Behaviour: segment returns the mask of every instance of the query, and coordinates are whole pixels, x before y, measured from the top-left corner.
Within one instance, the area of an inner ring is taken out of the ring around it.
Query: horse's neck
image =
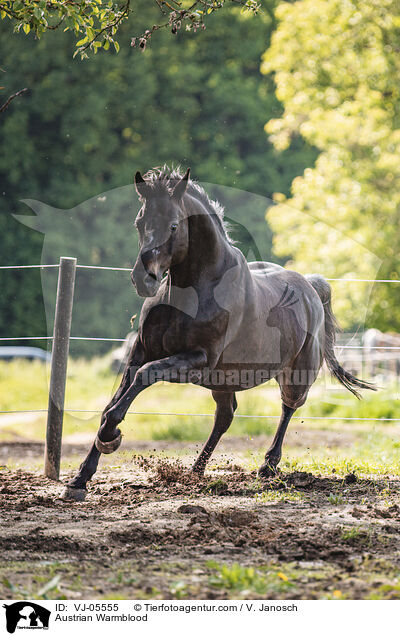
[[[183,262],[176,266],[171,268],[171,284],[182,287],[199,284],[203,279],[215,279],[222,275],[227,267],[231,267],[234,259],[232,246],[226,238],[215,215],[210,215],[203,205],[190,197],[186,196],[188,216],[189,234],[189,245],[187,254]]]

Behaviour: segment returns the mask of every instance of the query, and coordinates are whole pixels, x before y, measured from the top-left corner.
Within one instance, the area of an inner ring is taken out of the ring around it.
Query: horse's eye
[[[175,232],[177,230],[178,226],[178,224],[176,223],[172,223],[174,224],[171,224],[170,228],[172,232]]]

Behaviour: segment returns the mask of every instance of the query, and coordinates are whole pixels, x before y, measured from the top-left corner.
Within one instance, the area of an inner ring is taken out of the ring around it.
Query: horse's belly
[[[239,364],[252,366],[265,365],[280,365],[282,362],[282,336],[280,330],[275,327],[269,327],[264,321],[263,325],[254,324],[250,326],[245,330],[241,330],[237,337],[225,347],[222,355],[220,361],[223,365],[231,367]]]
[[[194,379],[194,383],[214,391],[233,392],[249,389],[265,383],[275,378],[278,374],[280,370],[277,365],[270,365],[266,364],[256,365],[243,364],[227,365],[219,362],[214,368],[205,368],[200,371],[198,376]]]

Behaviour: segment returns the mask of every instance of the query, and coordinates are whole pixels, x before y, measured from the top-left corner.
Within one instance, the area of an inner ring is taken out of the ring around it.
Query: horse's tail
[[[355,387],[363,389],[377,390],[376,386],[368,382],[363,381],[357,378],[343,368],[340,364],[335,355],[334,349],[336,337],[336,333],[339,329],[338,324],[333,312],[331,304],[331,288],[328,282],[322,276],[316,275],[311,275],[306,278],[317,292],[323,305],[325,318],[325,343],[324,358],[331,374],[359,399],[362,398]]]

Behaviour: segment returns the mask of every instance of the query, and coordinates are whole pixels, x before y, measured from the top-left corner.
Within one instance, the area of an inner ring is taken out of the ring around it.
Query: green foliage
[[[329,492],[328,500],[329,504],[334,505],[339,505],[343,503],[343,497],[342,493],[338,492],[335,493],[331,492],[330,494]]]
[[[283,115],[268,122],[266,129],[277,148],[286,149],[297,134],[321,151],[315,166],[293,181],[291,198],[286,201],[283,195],[277,195],[278,205],[268,213],[268,219],[275,233],[275,251],[280,257],[291,256],[293,267],[303,272],[314,270],[334,278],[367,278],[400,279],[398,254],[399,250],[400,168],[398,159],[400,148],[399,116],[400,112],[399,76],[400,7],[396,0],[355,0],[349,3],[338,0],[303,0],[295,3],[282,3],[276,11],[279,26],[265,55],[262,68],[264,73],[275,73],[278,97],[284,105]],[[385,330],[400,329],[400,285],[382,284],[375,286],[369,299],[365,285],[340,285],[340,300],[334,304],[345,326],[361,322],[360,304],[369,302],[367,322]]]
[[[282,592],[294,587],[293,583],[289,581],[288,577],[283,572],[275,571],[264,573],[252,567],[244,567],[236,562],[231,565],[219,564],[212,561],[207,564],[208,567],[216,570],[216,574],[210,577],[209,582],[211,587],[234,591],[244,595],[251,594],[264,595],[274,592]]]
[[[372,532],[370,528],[366,528],[355,526],[351,527],[343,527],[341,533],[341,539],[345,542],[351,544],[366,545],[370,544],[373,537]]]
[[[0,19],[8,18],[13,22],[15,31],[23,31],[27,36],[31,31],[39,39],[44,32],[60,29],[73,32],[78,39],[74,56],[79,53],[82,59],[88,58],[88,49],[96,54],[101,47],[107,52],[112,44],[118,54],[120,46],[115,38],[122,22],[128,19],[130,14],[137,13],[131,6],[131,0],[120,1],[108,0],[71,0],[67,2],[59,0],[1,0],[0,5]],[[132,38],[131,45],[144,49],[154,32],[167,27],[175,36],[184,23],[187,31],[196,31],[200,28],[205,28],[205,18],[224,8],[228,3],[224,0],[195,0],[189,3],[178,0],[152,0],[150,7],[154,12],[140,36]],[[234,0],[241,6],[242,10],[254,14],[258,12],[260,5],[256,0]]]
[[[2,116],[0,144],[6,151],[0,155],[0,250],[3,264],[40,263],[43,235],[20,226],[10,213],[28,214],[29,210],[20,199],[36,199],[62,211],[71,209],[99,194],[131,183],[136,169],[144,170],[164,162],[191,166],[194,178],[262,195],[256,206],[250,207],[242,191],[226,200],[228,218],[231,205],[242,211],[239,222],[254,239],[264,259],[271,258],[271,232],[264,220],[265,199],[275,191],[288,192],[292,179],[314,160],[315,152],[298,139],[290,152],[279,154],[268,141],[262,130],[267,117],[278,117],[281,110],[270,78],[262,78],[259,71],[260,56],[268,45],[274,24],[270,14],[275,0],[265,0],[259,17],[251,19],[237,9],[216,14],[209,28],[192,36],[181,31],[175,39],[166,31],[160,32],[150,47],[141,54],[128,45],[131,35],[128,21],[120,25],[118,37],[122,47],[119,54],[100,54],[87,60],[71,59],[74,43],[73,33],[49,32],[38,41],[10,31],[6,20],[0,21],[0,57],[3,70],[2,82],[8,95],[24,85],[30,89],[28,95],[14,102]],[[131,208],[102,202],[93,218],[86,215],[86,207],[78,208],[87,230],[80,234],[71,221],[71,231],[58,232],[58,245],[68,246],[86,264],[131,267],[135,259],[137,240],[132,224],[136,199],[132,189]],[[97,274],[100,285],[83,305],[84,313],[74,315],[73,335],[121,337],[129,330],[129,317],[141,308],[127,275],[123,296],[115,296],[115,276]],[[45,335],[46,331],[41,302],[40,272],[1,273],[0,336]],[[153,6],[144,0],[137,0],[137,29],[144,29],[152,16]],[[73,345],[72,354],[94,355],[107,349],[107,344]],[[246,237],[240,237],[246,254],[249,243]],[[77,285],[84,275],[80,271]]]
[[[14,23],[16,31],[22,31],[27,35],[32,31],[36,37],[40,37],[43,33],[60,28],[64,31],[72,31],[79,39],[76,43],[76,53],[80,52],[83,57],[87,57],[85,51],[90,48],[95,54],[101,46],[107,51],[112,44],[118,53],[119,45],[114,38],[122,21],[128,18],[130,10],[130,4],[129,0],[124,3],[100,0],[72,1],[67,2],[54,0],[0,0],[0,19],[8,18]]]

